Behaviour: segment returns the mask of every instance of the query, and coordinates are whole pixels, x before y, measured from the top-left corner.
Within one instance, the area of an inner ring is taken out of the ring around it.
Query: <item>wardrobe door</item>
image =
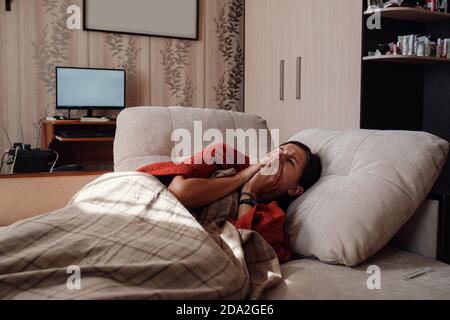
[[[245,112],[259,115],[268,121],[269,128],[280,129],[280,140],[285,141],[298,132],[307,128],[350,129],[360,127],[360,107],[362,4],[361,0],[246,0],[245,103]]]
[[[273,0],[246,0],[245,35],[245,112],[258,115],[267,120],[269,128],[279,128],[283,122],[279,113],[279,109],[285,98],[286,94],[284,87],[286,81],[283,76],[283,64],[282,60],[285,60],[281,52],[282,41],[281,39],[283,18],[281,8],[279,1]]]
[[[306,100],[304,96],[304,74],[303,69],[305,61],[304,54],[309,44],[305,41],[312,29],[308,23],[308,17],[311,13],[310,7],[308,6],[309,0],[283,0],[279,1],[283,17],[282,26],[283,31],[281,37],[282,41],[281,52],[286,61],[285,66],[285,86],[286,96],[278,111],[281,119],[280,134],[280,140],[286,141],[298,132],[307,128],[308,124],[306,116],[307,112],[307,107]]]
[[[303,98],[306,105],[306,120],[308,128],[345,129],[360,128],[361,63],[362,1],[358,0],[341,0],[337,1],[323,0],[302,0],[307,2],[309,13],[304,16],[309,27],[306,38],[299,40],[308,43],[302,50],[303,58],[303,84]]]

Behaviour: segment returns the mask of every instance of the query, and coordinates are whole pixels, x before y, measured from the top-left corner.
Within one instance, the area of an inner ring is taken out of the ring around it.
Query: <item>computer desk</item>
[[[80,164],[84,166],[86,170],[113,170],[113,145],[114,137],[62,137],[57,134],[61,130],[75,130],[79,129],[85,131],[115,130],[117,123],[113,120],[106,122],[83,122],[79,120],[43,120],[42,124],[41,133],[42,139],[41,144],[41,148],[46,149],[51,149],[59,153],[58,165],[71,164]]]

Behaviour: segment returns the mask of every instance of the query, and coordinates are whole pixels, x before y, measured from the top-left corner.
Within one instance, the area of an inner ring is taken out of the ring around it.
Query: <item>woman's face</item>
[[[307,162],[307,154],[305,150],[294,144],[288,144],[280,147],[280,160],[283,164],[281,175],[282,180],[288,188],[292,188],[297,186]]]
[[[278,155],[279,161],[279,165],[281,166],[281,170],[279,173],[280,177],[280,181],[277,185],[275,190],[271,190],[270,194],[271,198],[276,198],[287,192],[292,196],[298,196],[302,194],[304,190],[299,184],[299,181],[307,162],[307,152],[295,144],[287,144],[282,146],[277,150],[276,150],[269,155],[269,159]]]

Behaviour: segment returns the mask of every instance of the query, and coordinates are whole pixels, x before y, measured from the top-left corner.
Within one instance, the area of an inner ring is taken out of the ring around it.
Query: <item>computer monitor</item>
[[[126,100],[125,87],[126,79],[125,70],[118,69],[82,68],[68,67],[56,67],[56,109],[88,109],[88,117],[92,116],[93,109],[121,109],[125,108],[125,98]]]

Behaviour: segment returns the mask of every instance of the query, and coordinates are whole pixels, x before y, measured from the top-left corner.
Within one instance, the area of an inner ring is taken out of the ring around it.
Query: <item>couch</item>
[[[299,258],[282,265],[283,281],[280,285],[266,292],[264,299],[450,299],[450,266],[435,259],[435,246],[438,236],[437,232],[436,205],[430,200],[426,200],[410,221],[400,230],[394,240],[365,262],[354,267],[328,264],[313,258]],[[268,134],[259,138],[271,140],[266,121],[258,116],[228,111],[179,107],[139,107],[124,110],[118,115],[116,137],[114,143],[114,171],[131,171],[147,164],[170,160],[172,149],[175,143],[171,140],[172,131],[178,128],[187,129],[194,141],[194,121],[201,121],[203,132],[211,128],[216,128],[225,134],[226,129],[261,129]],[[373,266],[380,269],[379,286],[373,287],[370,283],[375,272]],[[404,279],[405,276],[428,267],[430,272],[411,279]],[[209,141],[196,141],[204,147]]]

